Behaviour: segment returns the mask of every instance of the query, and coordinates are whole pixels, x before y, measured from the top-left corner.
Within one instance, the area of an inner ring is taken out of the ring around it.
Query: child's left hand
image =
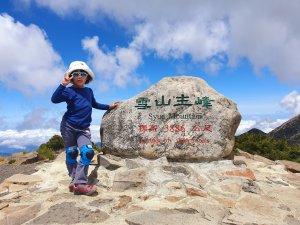
[[[116,108],[119,103],[120,105],[120,102],[113,102],[109,107],[110,110],[115,108],[115,106]]]

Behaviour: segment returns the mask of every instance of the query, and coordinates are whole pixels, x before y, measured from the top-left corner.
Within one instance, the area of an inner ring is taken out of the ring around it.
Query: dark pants
[[[66,149],[70,147],[76,146],[80,150],[81,147],[85,145],[92,145],[90,129],[89,128],[85,129],[78,129],[73,127],[69,124],[63,119],[61,123],[60,131],[64,142],[64,145]],[[66,163],[69,175],[72,179],[75,184],[86,184],[88,181],[88,170],[89,166],[85,166],[80,161],[73,164],[71,164],[67,162]]]

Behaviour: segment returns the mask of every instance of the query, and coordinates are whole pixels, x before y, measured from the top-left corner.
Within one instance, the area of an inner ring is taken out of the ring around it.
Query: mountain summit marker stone
[[[102,148],[104,152],[123,157],[134,157],[141,156],[146,158],[155,159],[164,156],[171,160],[180,161],[208,161],[217,160],[227,156],[231,153],[234,145],[235,133],[240,122],[241,116],[237,109],[236,104],[213,89],[202,79],[196,77],[184,76],[168,77],[163,79],[145,91],[130,99],[123,101],[116,109],[109,111],[103,116],[100,129]]]

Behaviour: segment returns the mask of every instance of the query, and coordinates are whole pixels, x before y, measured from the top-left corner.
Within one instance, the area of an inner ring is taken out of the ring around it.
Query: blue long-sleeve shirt
[[[107,110],[109,109],[109,105],[103,104],[96,102],[92,89],[86,87],[82,88],[66,87],[60,84],[53,94],[51,100],[53,103],[57,103],[66,102],[67,104],[67,110],[63,117],[67,122],[76,128],[84,129],[89,127],[92,120],[91,116],[92,114],[92,108]]]

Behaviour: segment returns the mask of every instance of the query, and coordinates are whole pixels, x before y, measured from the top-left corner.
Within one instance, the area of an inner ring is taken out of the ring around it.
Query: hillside
[[[255,128],[248,131],[240,135],[236,136],[235,141],[234,152],[236,152],[236,149],[241,149],[252,154],[257,154],[272,160],[287,160],[296,162],[300,163],[300,115],[298,115],[283,124],[267,134],[260,130]]]
[[[7,157],[19,152],[30,152],[35,150],[38,149],[38,146],[33,145],[30,145],[26,146],[26,149],[11,148],[11,146],[1,146],[0,151],[0,156],[3,157]]]
[[[276,128],[268,134],[270,136],[277,140],[284,138],[286,139],[288,144],[295,146],[296,145],[300,145],[300,115],[298,115],[284,123],[280,126]]]
[[[281,125],[270,132],[266,133],[256,128],[253,128],[246,132],[237,136],[238,137],[244,136],[248,134],[262,135],[266,135],[276,140],[278,140],[285,139],[289,145],[294,145],[292,146],[300,145],[300,115],[299,115],[292,118]]]
[[[266,133],[256,128],[253,128],[248,131],[240,135],[251,134],[262,135],[266,135]]]

